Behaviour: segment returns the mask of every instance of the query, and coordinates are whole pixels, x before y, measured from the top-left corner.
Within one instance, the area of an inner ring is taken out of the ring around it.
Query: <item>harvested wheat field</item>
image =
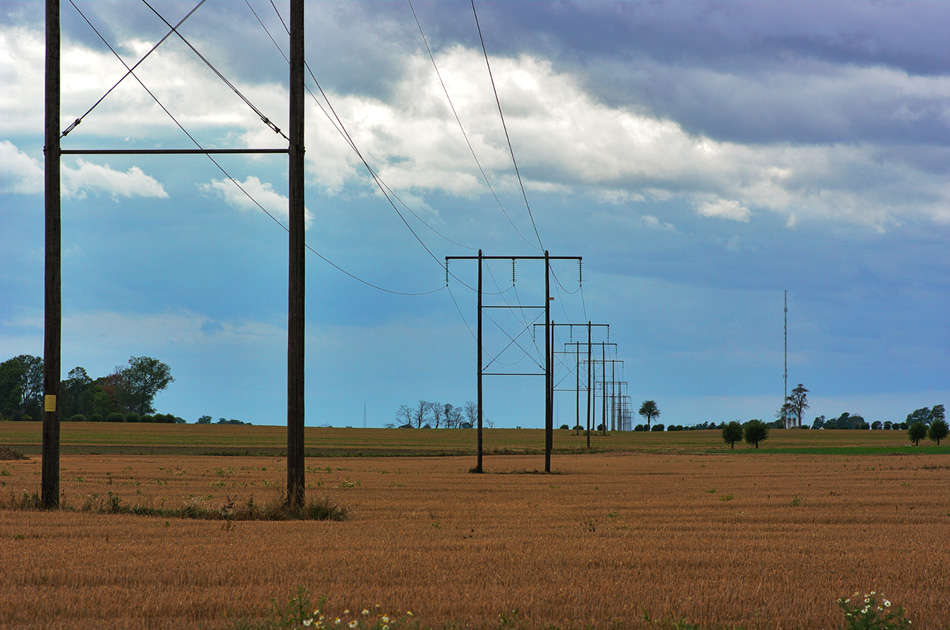
[[[326,497],[349,511],[344,522],[251,522],[209,521],[80,511],[84,505],[108,502],[152,506],[277,500],[286,472],[281,458],[233,456],[65,455],[61,458],[63,511],[0,509],[0,625],[5,628],[233,628],[239,621],[272,618],[271,599],[286,601],[302,586],[333,615],[379,606],[389,612],[412,610],[417,627],[646,628],[645,611],[663,627],[832,628],[844,623],[836,598],[873,589],[904,609],[916,628],[950,628],[950,459],[945,455],[817,455],[752,453],[747,450],[710,453],[629,452],[555,456],[555,475],[534,474],[544,462],[537,455],[486,457],[486,475],[470,474],[473,457],[308,458],[308,497]],[[8,498],[39,487],[40,458],[0,462],[2,491]]]

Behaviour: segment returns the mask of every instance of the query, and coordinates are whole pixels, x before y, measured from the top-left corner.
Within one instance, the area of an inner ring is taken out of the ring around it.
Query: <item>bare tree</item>
[[[432,407],[432,403],[424,400],[419,400],[418,404],[412,411],[412,422],[416,428],[422,428],[427,422],[430,416]]]
[[[464,414],[465,420],[471,427],[475,427],[477,425],[478,413],[478,405],[473,401],[466,401],[464,408]]]
[[[397,411],[395,419],[397,426],[412,426],[413,416],[413,409],[407,405],[401,405]]]
[[[442,422],[445,418],[444,414],[445,410],[441,403],[434,402],[430,404],[430,410],[434,428],[437,429],[441,427]]]
[[[462,421],[462,409],[454,406],[447,402],[444,406],[444,410],[446,425],[446,427],[451,429],[458,428]]]

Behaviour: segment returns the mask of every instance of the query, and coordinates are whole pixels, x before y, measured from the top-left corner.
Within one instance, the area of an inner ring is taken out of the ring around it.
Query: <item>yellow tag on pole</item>
[[[44,412],[56,412],[56,395],[46,395],[44,401]]]

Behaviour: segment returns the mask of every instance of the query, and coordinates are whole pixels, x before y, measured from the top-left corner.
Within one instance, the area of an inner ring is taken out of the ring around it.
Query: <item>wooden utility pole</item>
[[[45,116],[45,306],[44,339],[44,398],[42,436],[41,501],[45,508],[59,507],[60,413],[59,397],[61,374],[61,228],[60,151],[60,11],[59,0],[46,0]]]
[[[550,303],[552,299],[550,293],[550,259],[548,249],[544,251],[545,270],[545,356],[546,395],[545,404],[545,472],[550,473],[551,452],[553,447],[553,369],[551,335]]]
[[[303,505],[305,496],[304,430],[305,420],[304,370],[305,366],[305,244],[304,159],[304,72],[305,68],[304,21],[304,0],[290,0],[290,11],[289,182],[289,250],[288,327],[287,471],[287,504],[296,508]]]
[[[477,462],[475,473],[483,473],[483,413],[482,409],[483,395],[482,375],[483,377],[482,336],[482,275],[483,253],[479,248],[478,257],[477,286],[477,372]]]
[[[587,429],[586,434],[587,448],[590,449],[591,415],[591,401],[592,391],[591,370],[592,366],[591,347],[591,331],[592,325],[589,320],[587,325],[588,337],[587,345],[588,347],[588,359],[587,363],[588,367],[587,382]]]

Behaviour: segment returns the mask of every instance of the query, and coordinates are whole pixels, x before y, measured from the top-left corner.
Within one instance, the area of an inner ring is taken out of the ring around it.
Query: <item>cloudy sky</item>
[[[654,398],[667,424],[774,417],[784,395],[783,294],[788,291],[788,381],[811,391],[806,419],[858,412],[870,420],[901,419],[917,407],[950,402],[950,184],[950,5],[937,1],[651,2],[477,2],[476,6],[493,76],[488,73],[470,1],[307,2],[307,61],[320,89],[308,76],[307,164],[307,425],[362,426],[391,423],[399,406],[423,399],[460,404],[475,398],[475,262],[453,260],[446,285],[445,256],[489,256],[583,256],[582,276],[575,261],[554,261],[554,322],[611,324],[594,332],[594,342],[610,342],[607,355],[635,404]],[[267,424],[285,423],[287,243],[285,157],[63,156],[63,366],[103,376],[132,356],[151,355],[169,364],[176,381],[155,400],[159,409],[193,421],[203,414]],[[41,2],[0,0],[0,360],[24,353],[42,355],[43,289],[43,8]],[[287,129],[287,35],[270,2],[207,0],[179,30],[276,127]],[[195,141],[205,148],[282,148],[287,145],[175,35],[139,65],[136,75]],[[194,148],[192,141],[132,77],[122,82],[62,141],[63,148]],[[126,70],[71,3],[63,3],[63,129],[84,115]],[[76,0],[75,4],[128,65],[140,60],[169,29],[143,2]],[[486,310],[486,363],[497,372],[537,372],[544,335],[531,336],[538,310]],[[485,412],[499,426],[543,427],[542,378],[486,376]],[[521,261],[486,262],[486,305],[533,306],[543,304],[543,262]],[[157,0],[150,4],[172,24],[184,17],[195,3]],[[574,387],[574,355],[558,354],[558,388]],[[574,393],[557,394],[557,423],[574,423]],[[586,330],[558,327],[557,349],[586,338]],[[360,156],[381,176],[375,183]]]

